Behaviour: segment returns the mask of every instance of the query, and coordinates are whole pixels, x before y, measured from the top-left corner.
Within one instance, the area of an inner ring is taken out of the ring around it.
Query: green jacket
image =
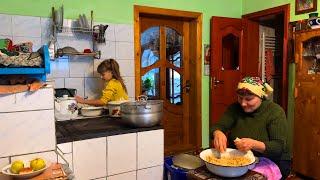
[[[233,140],[237,138],[251,138],[265,143],[266,148],[264,153],[261,153],[253,151],[256,156],[261,156],[266,157],[276,162],[280,160],[291,160],[291,147],[288,143],[288,133],[289,135],[288,124],[285,114],[282,108],[277,104],[269,100],[263,100],[259,108],[251,113],[245,113],[239,103],[235,103],[229,106],[227,110],[215,125],[211,129],[211,136],[215,130],[220,130],[223,132],[228,134],[228,147],[235,148]]]

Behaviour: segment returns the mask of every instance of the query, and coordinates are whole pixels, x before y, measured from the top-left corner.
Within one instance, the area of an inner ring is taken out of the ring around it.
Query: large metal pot
[[[150,127],[154,126],[158,124],[162,118],[163,112],[163,101],[161,100],[145,100],[143,101],[138,101],[122,103],[120,106],[121,112],[121,119],[126,123],[135,127]]]

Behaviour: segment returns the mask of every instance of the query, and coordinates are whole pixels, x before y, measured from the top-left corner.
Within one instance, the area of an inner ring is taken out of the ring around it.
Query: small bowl
[[[120,105],[123,103],[128,102],[127,100],[123,100],[121,101],[112,101],[108,102],[109,116],[114,117],[120,117],[121,110]]]
[[[102,115],[104,111],[104,107],[97,107],[93,106],[90,106],[86,107],[82,107],[80,110],[81,115],[91,117],[97,116],[101,116]]]

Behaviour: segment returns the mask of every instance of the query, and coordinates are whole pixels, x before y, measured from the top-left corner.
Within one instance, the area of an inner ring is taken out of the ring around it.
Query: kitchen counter
[[[97,117],[95,118],[80,119],[74,120],[60,121],[56,121],[56,132],[57,144],[88,139],[117,135],[131,133],[155,130],[164,128],[160,125],[155,126],[148,128],[137,128],[131,127],[122,123],[120,118],[108,117]]]

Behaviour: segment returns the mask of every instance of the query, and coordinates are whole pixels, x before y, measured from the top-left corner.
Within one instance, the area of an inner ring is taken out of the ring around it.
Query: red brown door
[[[259,36],[259,26],[255,23],[240,19],[219,17],[212,17],[211,22],[211,47],[210,84],[210,124],[217,122],[219,118],[230,104],[236,101],[236,90],[237,84],[242,77],[246,75],[257,75],[258,70]]]
[[[192,142],[190,142],[189,133],[190,126],[189,101],[190,82],[189,59],[189,23],[181,20],[142,17],[140,26],[141,28],[141,66],[140,70],[141,78],[141,93],[146,95],[151,99],[160,99],[164,100],[164,115],[162,123],[164,127],[164,138],[165,154],[171,154],[176,152],[189,150],[193,148]]]

